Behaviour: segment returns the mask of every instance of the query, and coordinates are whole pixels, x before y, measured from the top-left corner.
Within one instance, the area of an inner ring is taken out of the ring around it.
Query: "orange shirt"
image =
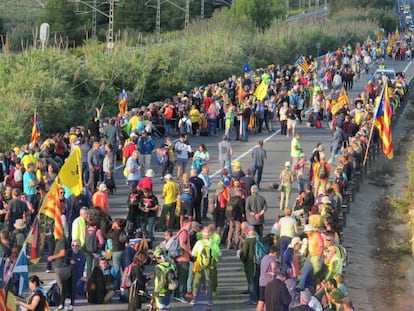
[[[321,256],[323,255],[324,247],[324,241],[322,236],[320,232],[315,231],[308,236],[308,248],[309,256],[313,257],[314,256]]]
[[[331,165],[327,162],[324,160],[322,160],[319,162],[314,163],[313,168],[313,177],[315,181],[326,181],[330,178],[329,177],[331,170]],[[329,173],[327,178],[323,178],[323,179],[318,177],[318,175],[319,167],[324,164],[326,167]]]
[[[92,199],[92,203],[94,207],[98,207],[107,215],[109,215],[109,207],[108,198],[105,192],[101,191],[98,191],[94,193]]]

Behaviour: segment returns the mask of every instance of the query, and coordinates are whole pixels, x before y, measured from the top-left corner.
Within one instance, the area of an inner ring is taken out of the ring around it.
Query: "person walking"
[[[154,150],[155,146],[151,136],[149,136],[147,132],[143,130],[139,139],[138,140],[138,149],[141,155],[141,160],[143,164],[144,171],[146,172],[151,167],[151,163],[152,151]]]
[[[298,163],[300,156],[303,152],[303,151],[300,140],[301,138],[301,134],[297,132],[296,132],[293,137],[291,143],[291,151],[292,165],[294,168],[297,163]]]
[[[231,169],[231,158],[233,154],[233,150],[229,141],[228,142],[228,138],[227,134],[222,136],[222,141],[218,143],[219,155],[219,159],[220,167],[221,169],[226,168],[228,169],[230,174],[232,174]]]
[[[171,173],[164,176],[165,183],[163,187],[162,196],[164,199],[164,204],[161,212],[160,223],[161,228],[164,232],[167,228],[169,229],[173,229],[179,225],[176,221],[176,216],[175,212],[177,201],[177,196],[179,192],[179,186],[172,178]]]
[[[263,141],[260,140],[257,146],[253,148],[251,155],[251,156],[253,160],[252,172],[252,176],[255,177],[257,170],[257,175],[256,184],[260,189],[260,184],[262,177],[264,162],[267,158],[267,154],[265,149],[263,147]]]

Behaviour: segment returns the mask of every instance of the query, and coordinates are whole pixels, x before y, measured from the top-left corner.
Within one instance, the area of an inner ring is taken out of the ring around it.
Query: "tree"
[[[254,21],[255,25],[263,31],[270,26],[272,21],[276,18],[279,18],[285,16],[286,12],[284,5],[281,0],[238,0],[231,8],[231,12],[237,16],[240,17],[244,15],[248,17]]]
[[[47,0],[44,13],[41,17],[39,21],[41,23],[46,22],[50,24],[51,30],[51,37],[55,34],[59,37],[60,35],[63,38],[68,38],[70,42],[74,42],[77,44],[81,44],[85,37],[85,33],[84,29],[90,29],[86,27],[84,21],[81,16],[75,13],[75,7],[74,3],[69,2],[66,0]]]

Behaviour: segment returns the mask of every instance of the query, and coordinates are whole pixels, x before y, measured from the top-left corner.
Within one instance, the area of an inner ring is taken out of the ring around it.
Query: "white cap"
[[[290,167],[291,165],[290,161],[286,161],[285,163],[285,167]]]

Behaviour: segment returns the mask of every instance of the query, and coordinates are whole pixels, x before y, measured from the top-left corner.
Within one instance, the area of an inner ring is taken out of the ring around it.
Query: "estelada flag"
[[[304,57],[302,56],[300,56],[296,62],[296,63],[299,67],[300,69],[306,73],[308,73],[310,69],[310,67],[308,63]]]
[[[382,141],[382,148],[384,153],[389,159],[393,158],[393,148],[391,126],[391,122],[392,112],[390,100],[389,95],[388,82],[385,82],[384,88],[383,88],[377,108],[374,116],[375,124],[379,131],[379,136]]]
[[[263,100],[267,95],[268,88],[266,83],[263,79],[256,89],[254,94],[255,96],[258,100]]]
[[[83,189],[82,178],[81,153],[80,146],[75,146],[74,148],[60,170],[58,176],[60,183],[69,188],[73,195],[77,196],[81,194]]]
[[[40,123],[39,123],[37,111],[35,109],[34,115],[32,128],[31,139],[31,143],[37,143],[38,139],[39,141],[40,133]]]
[[[54,236],[56,240],[60,239],[63,235],[64,231],[63,230],[63,226],[61,216],[61,209],[59,197],[59,191],[60,187],[58,183],[56,178],[50,188],[44,199],[39,211],[39,214],[43,214],[48,217],[54,220]]]
[[[119,109],[120,113],[125,114],[125,113],[128,109],[127,92],[123,89],[120,95],[119,100]]]

